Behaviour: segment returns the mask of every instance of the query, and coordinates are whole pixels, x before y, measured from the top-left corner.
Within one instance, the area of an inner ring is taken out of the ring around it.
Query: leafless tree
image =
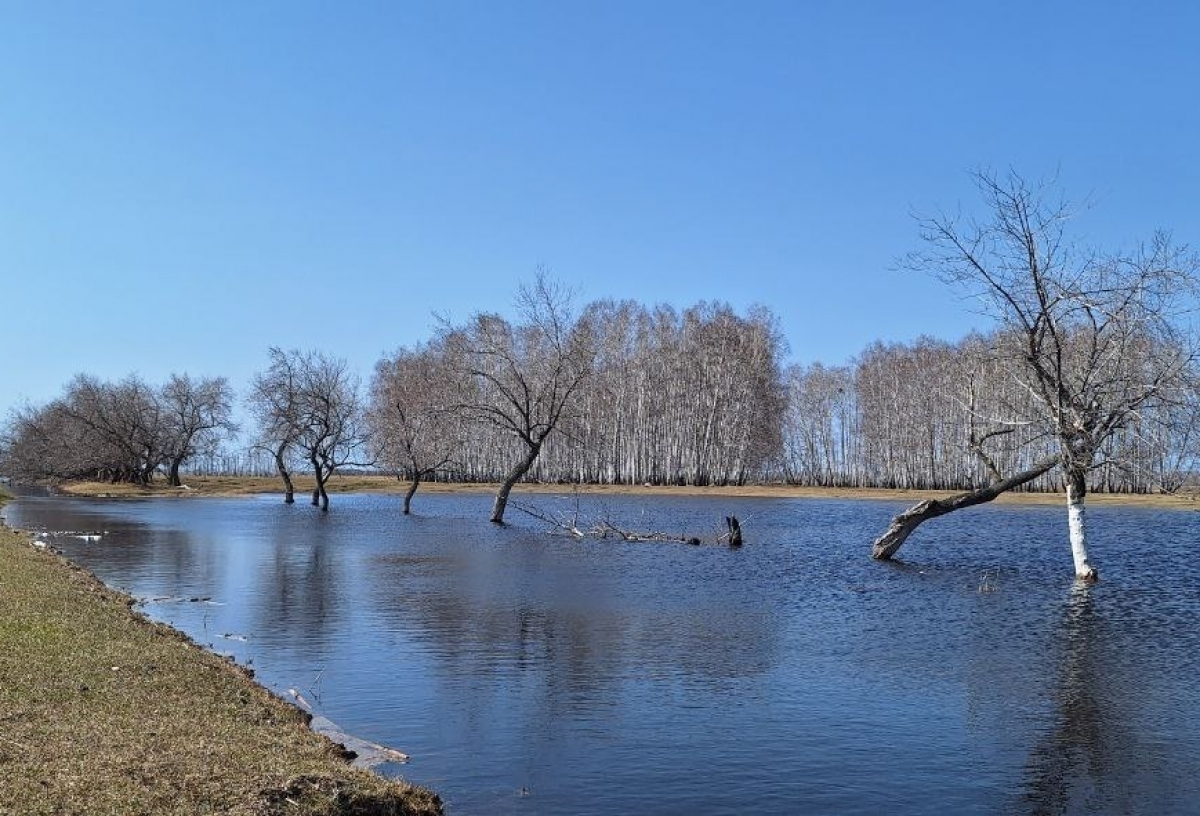
[[[1197,350],[1187,322],[1192,307],[1197,259],[1162,233],[1132,254],[1106,256],[1078,250],[1069,243],[1065,230],[1070,212],[1048,185],[1031,185],[1015,174],[976,173],[974,177],[989,214],[983,222],[940,215],[920,220],[926,250],[909,258],[909,264],[966,290],[1001,327],[996,336],[997,350],[1010,376],[1028,396],[1029,415],[1010,417],[1011,422],[1037,426],[1057,444],[1051,455],[1018,473],[996,480],[982,489],[947,500],[923,502],[897,517],[872,550],[876,558],[889,558],[923,520],[988,500],[1059,466],[1067,489],[1070,540],[1076,576],[1087,581],[1098,576],[1087,555],[1084,514],[1089,472],[1106,465],[1105,446],[1118,433],[1141,420],[1145,413],[1174,398],[1191,376]]]
[[[337,469],[346,466],[366,466],[373,463],[357,457],[366,449],[367,430],[358,377],[350,371],[345,360],[330,358],[319,352],[312,352],[302,357],[304,364],[301,368],[298,393],[299,423],[296,444],[313,469],[315,483],[311,503],[327,513],[330,500],[325,486]]]
[[[730,484],[761,477],[778,458],[782,442],[783,406],[786,400],[779,368],[782,344],[773,314],[759,307],[739,316],[725,303],[700,303],[681,312],[660,305],[651,310],[631,302],[598,301],[584,311],[596,350],[594,373],[562,426],[563,433],[551,437],[534,469],[541,478],[558,481],[627,483]]]
[[[548,437],[556,430],[590,372],[595,353],[589,323],[574,317],[571,292],[550,278],[544,270],[539,270],[533,283],[519,288],[517,303],[520,322],[513,324],[496,314],[478,313],[464,327],[442,326],[439,338],[456,377],[464,378],[474,395],[458,407],[469,417],[493,428],[517,443],[516,460],[510,463],[496,495],[490,521],[502,524],[509,495],[514,485],[530,471]]]
[[[311,503],[328,512],[329,500],[326,487],[328,480],[341,466],[371,464],[354,458],[366,446],[367,432],[358,378],[349,369],[344,360],[332,358],[319,351],[282,350],[272,347],[269,351],[271,363],[267,370],[256,376],[248,402],[259,423],[260,444],[271,450],[286,490],[285,502],[292,503],[295,496],[288,466],[292,457],[301,458],[312,468],[315,480]]]
[[[33,479],[93,479],[149,485],[160,468],[168,467],[172,484],[177,485],[180,466],[199,451],[214,449],[222,432],[233,428],[229,420],[231,393],[224,379],[193,381],[186,375],[176,376],[161,390],[132,375],[115,383],[80,374],[67,385],[63,396],[43,407],[25,406],[14,412],[8,425],[5,467],[18,477]]]
[[[458,407],[466,401],[465,385],[455,375],[441,346],[435,343],[401,350],[378,361],[371,385],[367,419],[371,434],[374,456],[378,464],[410,480],[403,502],[403,514],[410,514],[411,501],[423,479],[430,478],[456,461],[467,435],[463,413]]]
[[[98,450],[86,427],[73,419],[62,398],[43,406],[23,405],[12,410],[5,431],[3,443],[3,460],[0,464],[0,471],[20,481],[38,481],[44,479],[84,479],[97,478],[111,466],[113,460],[108,450]]]
[[[258,437],[257,446],[270,452],[277,472],[284,484],[286,505],[294,503],[294,487],[291,475],[292,458],[300,430],[300,369],[306,361],[298,351],[286,352],[277,347],[271,347],[268,352],[270,362],[267,369],[255,375],[247,401],[247,406],[256,420]]]
[[[209,454],[215,451],[223,439],[235,433],[238,428],[231,418],[233,393],[226,379],[222,377],[193,380],[190,376],[173,374],[161,391],[161,401],[165,425],[165,453],[168,469],[168,485],[180,486],[180,468],[186,461],[199,454]]]
[[[116,383],[107,383],[87,375],[77,375],[67,387],[67,392],[61,404],[69,420],[78,425],[84,437],[86,449],[106,461],[97,470],[97,476],[115,482],[151,483],[155,471],[164,460],[165,430],[161,408],[154,389],[137,376],[131,375]]]
[[[808,366],[792,365],[784,375],[787,398],[784,420],[783,471],[789,482],[822,486],[858,486],[856,446],[859,435],[853,373],[849,367],[829,367],[816,363]]]

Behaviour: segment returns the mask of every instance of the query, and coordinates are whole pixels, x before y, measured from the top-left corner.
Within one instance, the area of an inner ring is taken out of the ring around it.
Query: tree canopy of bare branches
[[[247,406],[256,422],[256,446],[270,452],[276,470],[284,485],[284,501],[288,504],[294,503],[294,486],[291,476],[292,459],[300,428],[299,378],[300,354],[294,351],[286,352],[276,346],[267,350],[270,362],[267,368],[254,376],[249,394],[246,399]]]
[[[1098,468],[1121,465],[1105,456],[1107,444],[1114,436],[1183,398],[1191,384],[1197,349],[1190,321],[1195,306],[1197,258],[1162,232],[1129,254],[1103,254],[1078,248],[1069,242],[1066,229],[1071,213],[1051,185],[1033,185],[1013,173],[1003,177],[983,172],[974,175],[987,215],[982,221],[940,216],[920,220],[925,250],[910,257],[908,264],[967,291],[998,324],[994,349],[1004,375],[1016,383],[1023,399],[989,410],[1011,412],[1002,418],[1013,426],[1033,427],[1057,445],[1050,465],[1060,467],[1067,490],[1070,542],[1077,577],[1093,581],[1097,574],[1087,555],[1084,512],[1089,473]],[[889,558],[915,525],[894,524],[874,546],[875,557]],[[996,471],[988,491],[1008,481]],[[977,455],[987,454],[981,439],[975,438]],[[974,416],[988,409],[975,405]]]
[[[63,396],[42,407],[26,406],[15,411],[10,419],[4,447],[4,470],[13,476],[31,480],[59,480],[82,479],[150,484],[159,468],[166,468],[170,485],[179,486],[179,468],[197,453],[213,449],[236,430],[230,418],[232,393],[224,378],[194,380],[187,375],[175,375],[159,390],[133,375],[115,383],[80,374],[67,385]]]
[[[422,480],[433,476],[454,464],[467,438],[468,431],[463,411],[459,407],[467,398],[462,382],[448,363],[444,349],[437,343],[399,350],[377,362],[371,385],[367,416],[375,461],[382,467],[410,481],[404,498],[403,513],[410,514],[412,500]]]
[[[476,313],[464,326],[443,326],[439,338],[455,376],[463,380],[468,397],[456,407],[469,419],[494,427],[503,435],[518,442],[518,451],[501,483],[493,505],[491,521],[502,524],[508,498],[514,485],[529,471],[549,436],[557,429],[592,369],[595,355],[590,322],[575,318],[572,293],[540,270],[532,284],[520,287],[517,299],[519,322],[511,323],[495,313]]]
[[[168,485],[181,486],[180,469],[184,462],[196,456],[215,452],[222,440],[237,433],[237,426],[232,420],[233,391],[224,377],[194,380],[188,374],[178,375],[173,374],[161,391],[163,418],[166,425],[166,441],[165,452],[168,468]]]
[[[311,467],[315,478],[312,503],[327,512],[329,499],[326,487],[328,480],[341,466],[371,464],[356,458],[366,449],[367,429],[358,378],[350,370],[344,360],[332,358],[318,351],[283,350],[273,347],[269,352],[270,366],[256,376],[248,403],[257,420],[260,444],[271,450],[286,490],[285,501],[290,504],[294,500],[289,465],[292,456],[301,459]]]

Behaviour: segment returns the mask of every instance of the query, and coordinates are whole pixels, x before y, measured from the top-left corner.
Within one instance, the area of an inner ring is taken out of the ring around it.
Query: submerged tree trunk
[[[415,472],[408,487],[403,500],[403,515],[410,515],[410,510],[411,500],[417,491],[421,480],[421,472]]]
[[[286,449],[286,445],[281,445],[275,452],[275,460],[278,472],[285,486],[285,504],[294,504],[294,486],[289,472],[285,463],[284,456]]]
[[[311,502],[313,506],[319,506],[322,512],[328,512],[329,503],[329,499],[326,488],[326,483],[328,479],[332,474],[332,469],[327,469],[325,465],[316,458],[311,458],[316,483],[313,490]]]
[[[530,445],[526,455],[512,470],[501,485],[495,498],[490,522],[497,524],[503,524],[503,518],[511,490],[514,486],[528,471],[532,466],[540,451],[541,442]]]
[[[1086,481],[1086,468],[1071,468],[1067,475],[1067,492],[1069,533],[1074,566],[1077,579],[1088,582],[1095,582],[1098,578],[1098,571],[1089,563],[1086,545],[1085,516]]]
[[[944,499],[928,499],[922,501],[895,517],[884,534],[875,541],[872,548],[872,557],[878,560],[889,560],[914,530],[923,522],[957,510],[989,502],[1003,493],[1034,480],[1059,464],[1059,457],[1055,456],[1039,462],[1029,469],[981,489],[963,493]]]
[[[736,516],[730,516],[725,518],[728,532],[728,544],[732,547],[740,547],[743,543],[742,533],[739,521]]]

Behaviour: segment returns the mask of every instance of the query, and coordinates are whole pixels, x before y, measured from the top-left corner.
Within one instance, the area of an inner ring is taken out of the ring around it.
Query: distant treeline
[[[429,341],[381,358],[366,389],[343,362],[317,352],[274,350],[245,398],[255,419],[251,443],[234,445],[233,392],[224,378],[195,380],[182,374],[157,387],[134,377],[112,383],[81,374],[65,386],[63,396],[45,405],[14,409],[0,443],[0,471],[23,480],[87,479],[144,482],[185,472],[260,474],[313,468],[322,482],[338,468],[374,468],[413,479],[505,481],[528,459],[518,478],[559,483],[717,485],[770,482],[817,486],[959,489],[983,486],[997,472],[1015,471],[1045,456],[1059,442],[1039,424],[1018,419],[1036,413],[1021,404],[1032,399],[997,357],[1000,335],[973,335],[955,343],[923,338],[913,343],[873,344],[848,366],[782,365],[786,349],[774,313],[760,306],[740,315],[727,304],[705,303],[682,309],[601,300],[572,315],[554,292],[527,299],[520,321],[485,313],[460,326],[445,325]],[[1105,465],[1092,473],[1092,490],[1137,492],[1178,489],[1195,467],[1198,429],[1195,394],[1183,393],[1150,406],[1106,442]],[[1045,476],[1032,489],[1060,489],[1059,476]]]
[[[788,394],[783,447],[775,476],[795,484],[914,489],[970,489],[991,483],[998,473],[1016,473],[1055,453],[1060,441],[1045,424],[1034,419],[1040,413],[1036,395],[1014,377],[998,349],[1008,346],[998,332],[990,335],[974,334],[954,344],[925,337],[912,343],[872,344],[849,366],[793,366],[784,374]],[[1090,473],[1090,490],[1107,492],[1175,492],[1195,470],[1200,449],[1200,400],[1193,389],[1181,387],[1160,400],[1146,403],[1135,419],[1106,439],[1100,453],[1105,464]],[[1024,487],[1030,490],[1061,490],[1061,475],[1050,473]]]

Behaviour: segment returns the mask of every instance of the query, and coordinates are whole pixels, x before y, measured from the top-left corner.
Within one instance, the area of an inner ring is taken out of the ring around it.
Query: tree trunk
[[[320,461],[314,456],[309,458],[313,468],[315,480],[315,485],[312,493],[311,504],[314,506],[320,506],[323,511],[328,512],[328,498],[325,487],[325,481],[327,477],[324,467]]]
[[[540,452],[541,442],[530,445],[525,457],[511,470],[499,489],[494,501],[492,514],[490,520],[494,524],[503,524],[503,518],[511,489],[529,470]]]
[[[1067,475],[1067,490],[1069,533],[1072,553],[1077,579],[1090,583],[1098,580],[1098,572],[1088,561],[1085,526],[1086,468],[1071,468]]]
[[[275,460],[278,472],[285,486],[285,504],[294,504],[294,486],[284,460],[284,454],[286,449],[286,445],[281,445],[275,452]]]
[[[182,463],[185,457],[181,455],[172,458],[169,469],[168,478],[168,485],[172,487],[181,487],[181,480],[179,474]]]
[[[736,516],[728,516],[726,521],[728,532],[728,542],[730,547],[740,547],[743,543],[742,533],[739,521]]]
[[[403,515],[410,515],[410,510],[411,500],[417,491],[421,480],[421,472],[415,472],[408,488],[405,494],[403,502]]]
[[[1034,480],[1059,464],[1059,456],[1042,460],[1027,470],[978,490],[966,492],[944,499],[926,499],[894,517],[886,532],[873,543],[872,557],[878,560],[889,560],[914,530],[925,521],[961,509],[989,502],[1003,493]]]

